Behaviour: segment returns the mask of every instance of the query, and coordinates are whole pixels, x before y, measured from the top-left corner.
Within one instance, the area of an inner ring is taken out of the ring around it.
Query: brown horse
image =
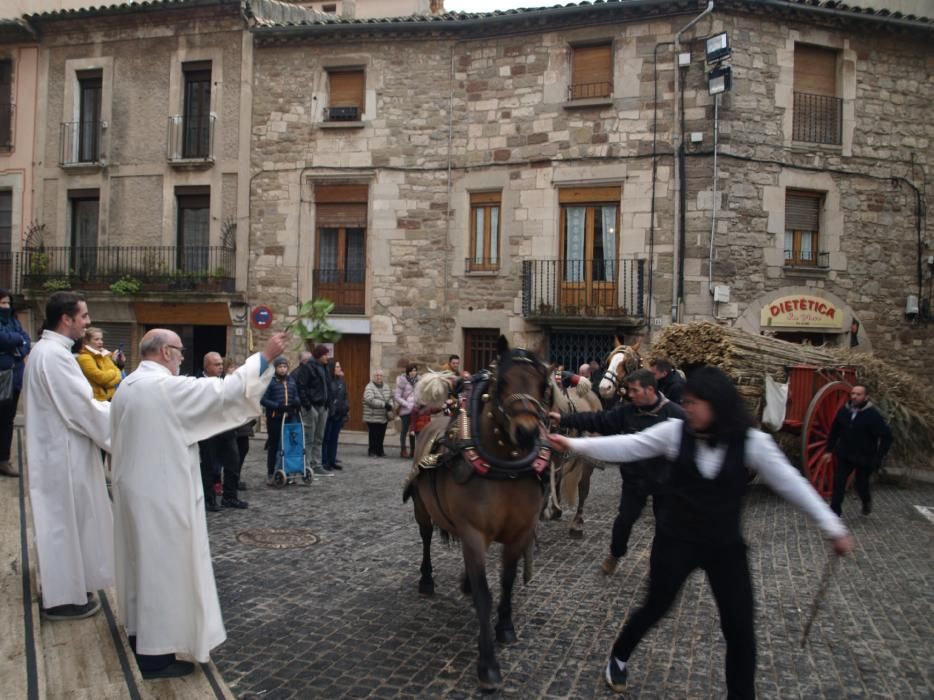
[[[424,595],[434,594],[430,550],[433,528],[438,527],[461,541],[465,567],[463,590],[471,594],[480,623],[478,674],[480,687],[486,690],[499,688],[503,682],[495,654],[490,620],[492,600],[485,569],[487,548],[494,541],[502,544],[502,593],[497,612],[496,641],[505,644],[517,641],[512,619],[512,591],[519,561],[531,543],[544,495],[538,471],[548,464],[549,449],[542,443],[544,408],[548,403],[548,369],[534,354],[520,349],[510,350],[506,339],[500,336],[496,372],[478,375],[471,387],[470,406],[451,422],[439,416],[420,434],[415,451],[416,464],[437,463],[436,468],[420,469],[405,489],[404,500],[411,495],[423,545],[419,592]],[[475,473],[487,470],[485,477]]]

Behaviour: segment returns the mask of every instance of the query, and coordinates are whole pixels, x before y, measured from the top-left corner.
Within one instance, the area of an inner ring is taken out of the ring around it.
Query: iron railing
[[[167,158],[170,163],[193,160],[214,161],[214,148],[216,116],[212,113],[203,115],[177,115],[168,117],[167,146]]]
[[[324,108],[324,121],[329,122],[353,122],[360,121],[361,117],[361,109],[356,106],[334,106]]]
[[[803,251],[799,251],[796,256],[794,251],[786,249],[784,253],[785,266],[791,266],[814,267],[821,269],[828,269],[830,266],[829,252]]]
[[[11,103],[0,103],[0,149],[4,150],[8,150],[13,147],[14,139],[15,110],[15,105]]]
[[[64,166],[69,166],[99,164],[102,160],[102,151],[103,123],[99,121],[79,121],[62,123],[60,131],[60,142],[61,148],[59,165]]]
[[[4,251],[0,253],[0,289],[4,289],[10,291],[18,291],[15,287],[15,274],[16,254],[8,251]]]
[[[605,81],[599,82],[573,84],[569,86],[569,100],[600,98],[610,97],[612,94],[612,83]]]
[[[842,145],[842,98],[804,93],[794,92],[793,133],[792,137],[794,141],[835,145]]]
[[[644,312],[645,259],[591,260],[566,260],[526,260],[522,262],[522,299],[523,315],[527,317],[582,317],[586,318],[641,317]]]
[[[131,246],[127,247],[48,247],[26,250],[10,254],[11,286],[14,290],[105,289],[119,280],[127,278],[130,283],[139,283],[139,292],[172,292],[201,291],[234,292],[235,286],[236,250],[226,247],[188,246]],[[0,275],[2,275],[4,258],[0,255]]]
[[[365,296],[366,274],[365,268],[357,267],[344,269],[332,268],[313,270],[313,293],[315,297],[328,299],[335,304],[334,312],[344,314],[365,314]]]

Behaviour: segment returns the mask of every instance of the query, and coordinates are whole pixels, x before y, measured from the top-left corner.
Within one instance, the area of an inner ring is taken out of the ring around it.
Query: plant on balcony
[[[133,276],[125,275],[113,283],[109,287],[110,291],[116,295],[121,296],[129,296],[137,294],[142,290],[142,283]]]
[[[71,280],[68,278],[52,278],[46,281],[42,286],[43,290],[51,293],[53,292],[70,290],[72,286]]]
[[[334,303],[327,299],[322,298],[304,302],[300,307],[296,318],[283,329],[301,338],[303,347],[321,343],[337,343],[341,337],[341,333],[327,322],[327,316],[334,308]]]
[[[29,262],[29,273],[35,275],[40,275],[44,274],[48,271],[49,263],[49,256],[41,248],[30,253]]]
[[[212,278],[225,279],[231,276],[228,271],[225,267],[219,266],[211,271],[208,276]]]

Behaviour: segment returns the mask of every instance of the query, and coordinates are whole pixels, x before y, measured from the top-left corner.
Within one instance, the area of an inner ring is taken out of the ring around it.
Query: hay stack
[[[896,467],[933,469],[932,456],[934,452],[934,389],[913,376],[873,356],[835,348],[804,346],[707,322],[668,326],[658,335],[652,347],[650,357],[666,356],[675,365],[687,371],[698,365],[717,365],[734,380],[749,409],[757,418],[761,415],[765,376],[769,375],[778,382],[787,382],[786,366],[798,364],[825,366],[847,365],[854,367],[860,380],[868,385],[872,400],[876,403],[891,426],[895,437],[895,443],[887,464]]]

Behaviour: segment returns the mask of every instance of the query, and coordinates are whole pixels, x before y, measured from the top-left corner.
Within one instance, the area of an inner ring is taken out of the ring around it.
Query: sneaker
[[[339,471],[343,469],[343,468],[340,464],[336,463],[334,464],[329,466],[330,469]]]
[[[616,693],[621,693],[625,691],[627,676],[627,669],[624,662],[623,668],[619,668],[619,662],[611,655],[608,661],[605,672],[605,680],[609,688]]]
[[[211,512],[221,512],[221,507],[217,503],[214,495],[213,494],[205,499],[205,505],[206,511]]]
[[[221,502],[222,507],[230,508],[245,509],[249,507],[248,502],[241,500],[237,498],[224,498]]]
[[[274,480],[272,475],[268,475],[266,478],[266,485],[272,487],[270,486],[274,486]]]
[[[87,604],[81,605],[68,604],[41,609],[42,615],[44,619],[52,621],[84,619],[92,616],[101,610],[101,602],[95,597],[93,598],[89,596]]]
[[[619,564],[620,558],[610,555],[604,559],[601,565],[601,569],[605,575],[612,575],[616,570]]]
[[[315,475],[322,476],[334,476],[334,472],[327,468],[322,465],[314,466],[312,470]]]

